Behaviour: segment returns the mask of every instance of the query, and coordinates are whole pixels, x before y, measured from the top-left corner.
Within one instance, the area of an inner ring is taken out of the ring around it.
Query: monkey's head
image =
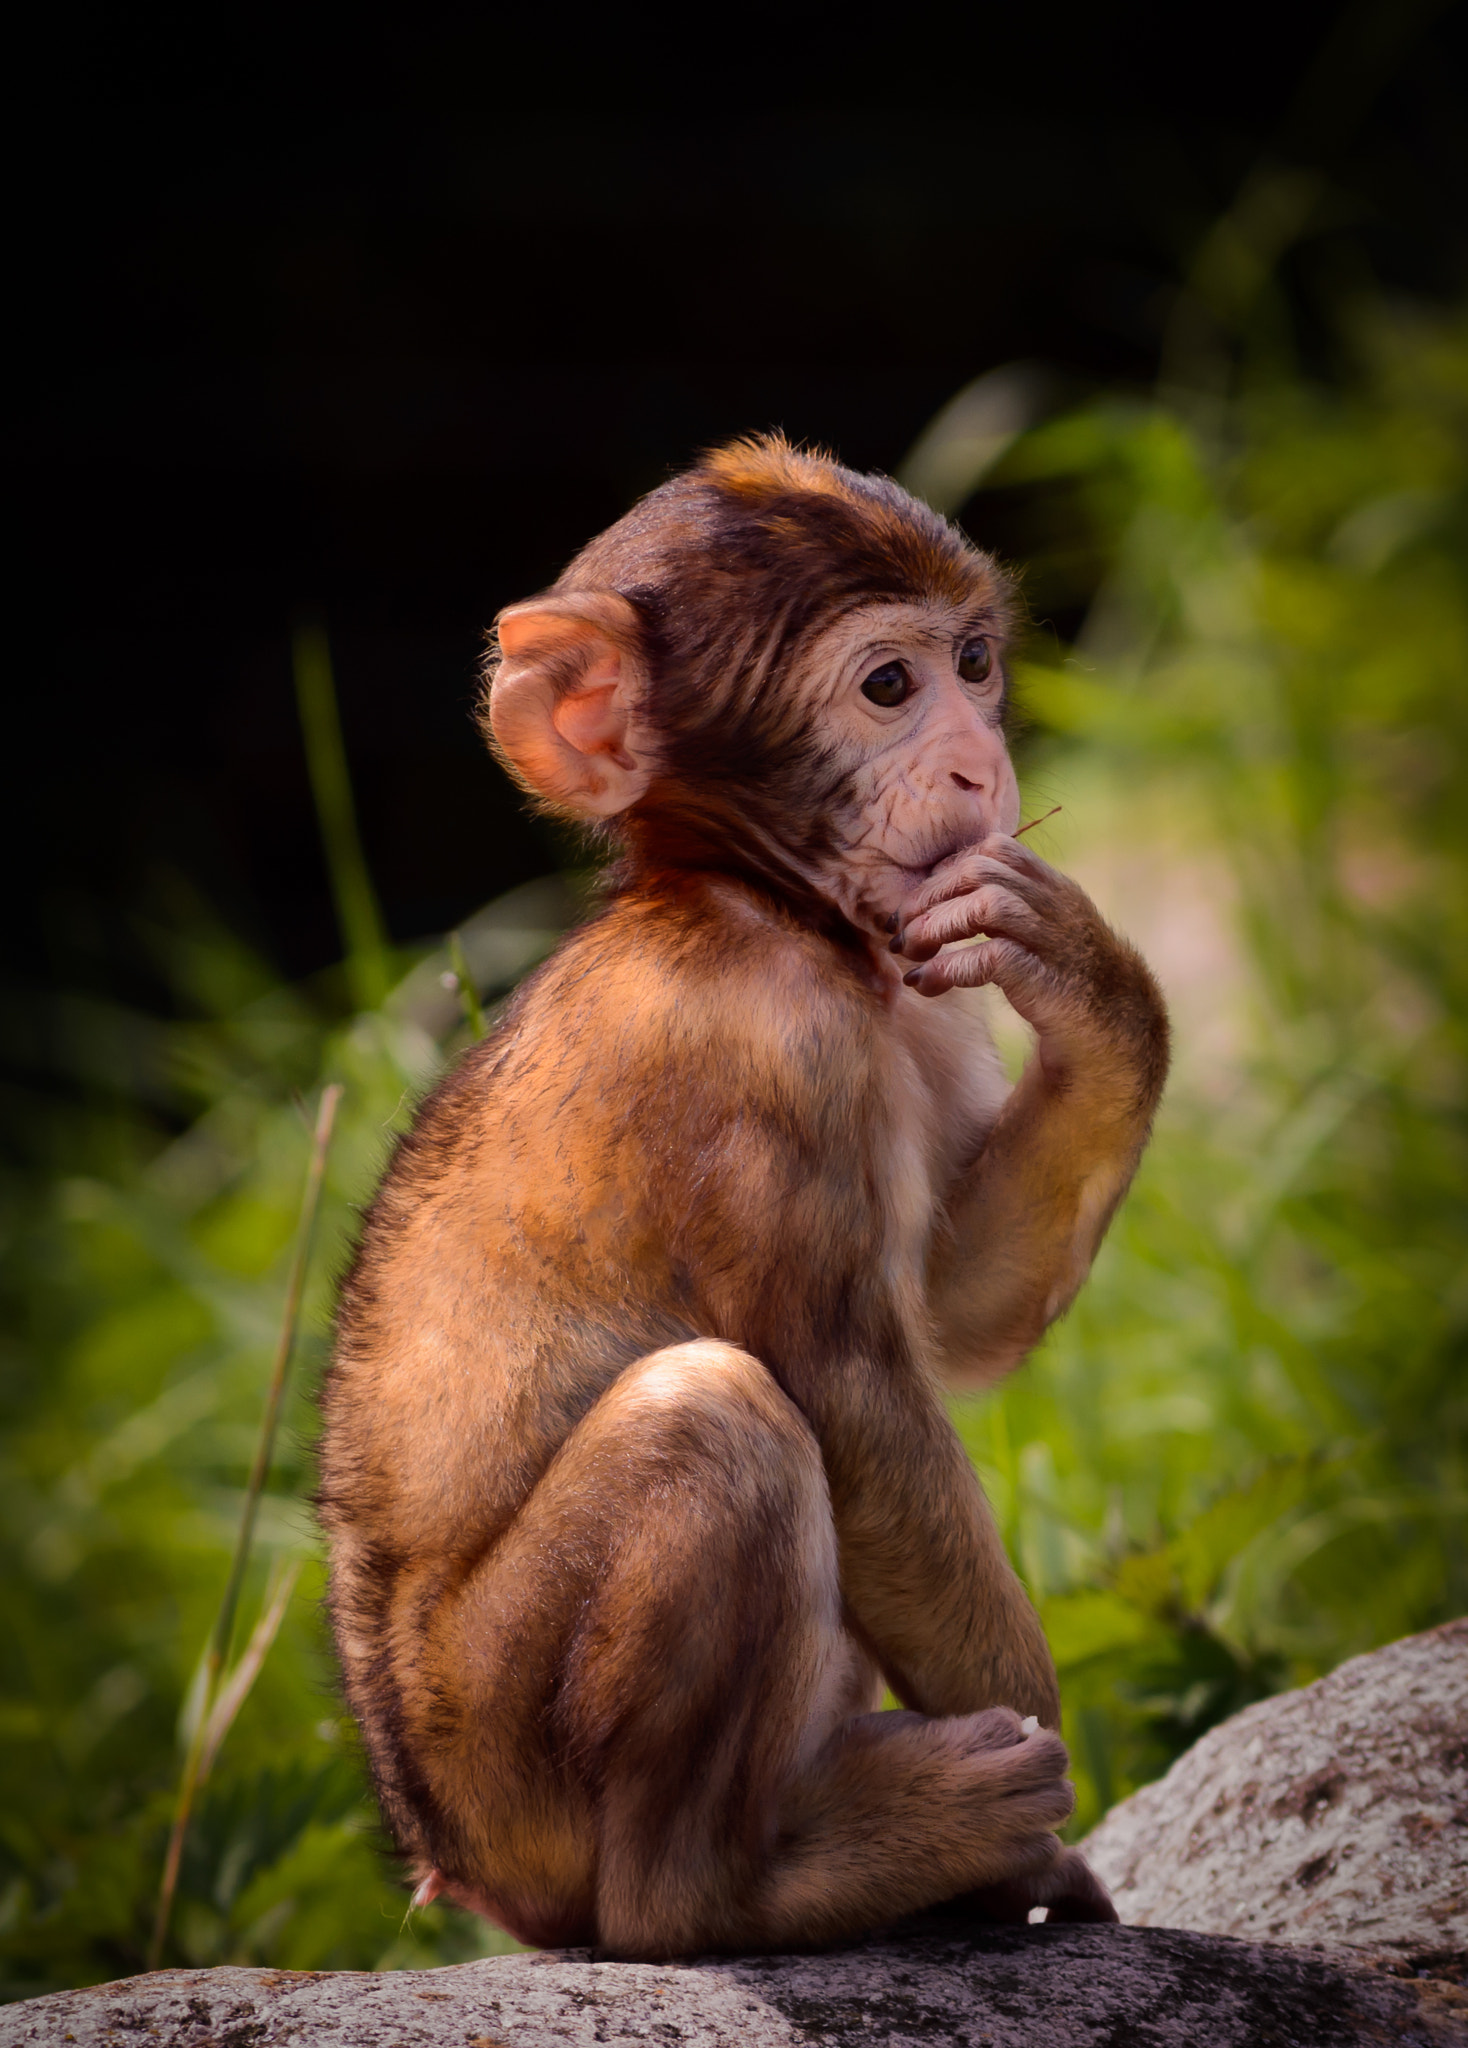
[[[503,610],[486,676],[482,721],[498,758],[543,807],[612,836],[636,866],[715,868],[750,875],[787,895],[821,898],[863,929],[876,932],[931,867],[955,850],[1018,823],[1018,796],[1003,733],[1004,649],[1012,614],[1011,588],[998,567],[944,520],[886,478],[860,475],[772,436],[732,443],[652,493],[580,553],[548,592]]]

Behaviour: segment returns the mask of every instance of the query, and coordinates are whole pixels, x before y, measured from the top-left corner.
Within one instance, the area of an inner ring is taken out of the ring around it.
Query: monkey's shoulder
[[[384,1183],[377,1205],[385,1223],[397,1200],[459,1187],[464,1168],[492,1162],[495,1183],[538,1202],[559,1173],[576,1188],[628,1171],[631,1158],[656,1154],[665,1179],[669,1146],[706,1159],[736,1126],[772,1152],[822,1150],[845,1157],[851,1136],[884,1103],[890,1120],[929,1128],[941,1178],[980,1143],[1008,1092],[977,992],[955,991],[936,1004],[902,994],[895,1003],[876,992],[868,963],[739,886],[714,882],[674,897],[626,897],[571,933],[517,993],[496,1033],[466,1056],[424,1104]]]
[[[651,1068],[663,1086],[716,1086],[720,1074],[737,1083],[751,1066],[763,1074],[815,1075],[838,1053],[849,1060],[874,1053],[881,1030],[880,1006],[849,952],[736,885],[712,881],[679,897],[625,898],[567,938],[526,989],[511,1018],[501,1078],[553,1072],[560,1081],[592,1070],[607,1084]]]

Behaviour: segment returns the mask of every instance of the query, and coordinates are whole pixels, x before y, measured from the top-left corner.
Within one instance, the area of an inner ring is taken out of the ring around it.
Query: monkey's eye
[[[912,692],[912,683],[907,671],[901,663],[894,661],[881,667],[868,676],[861,685],[861,693],[875,704],[888,708],[897,706],[904,702]]]
[[[960,678],[967,682],[980,682],[988,678],[993,666],[992,650],[988,641],[983,638],[977,638],[965,644],[958,657],[957,668]]]

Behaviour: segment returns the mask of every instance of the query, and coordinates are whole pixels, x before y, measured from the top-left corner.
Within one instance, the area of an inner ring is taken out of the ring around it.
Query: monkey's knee
[[[648,1807],[645,1852],[653,1858],[669,1786],[678,1783],[684,1812],[692,1814],[720,1780],[737,1803],[753,1778],[765,1781],[785,1768],[786,1753],[824,1697],[845,1685],[836,1538],[819,1450],[807,1422],[758,1360],[736,1347],[707,1340],[671,1347],[631,1367],[598,1407],[595,1434],[600,1451],[577,1480],[615,1487],[614,1537],[590,1595],[579,1609],[555,1712],[573,1753],[598,1757],[596,1775],[614,1804]]]
[[[746,1350],[717,1338],[690,1340],[646,1355],[626,1370],[609,1395],[633,1401],[648,1412],[664,1406],[739,1404],[747,1403],[774,1416],[796,1418],[805,1427],[802,1418],[761,1361]]]
[[[831,1621],[839,1606],[835,1531],[819,1447],[807,1422],[759,1360],[734,1345],[704,1339],[666,1348],[629,1368],[583,1424],[587,1462],[567,1479],[616,1504],[612,1550],[578,1626],[586,1629],[601,1611],[617,1611],[623,1639],[638,1633],[652,1614],[677,1613],[684,1668],[694,1639],[708,1626],[719,1639],[753,1587],[780,1588],[771,1611]]]
[[[625,1453],[639,1443],[687,1467],[688,1475],[700,1470],[721,1486],[741,1480],[767,1482],[782,1474],[802,1492],[812,1490],[828,1514],[823,1461],[808,1422],[762,1363],[747,1351],[717,1339],[702,1339],[664,1348],[630,1366],[599,1405]]]

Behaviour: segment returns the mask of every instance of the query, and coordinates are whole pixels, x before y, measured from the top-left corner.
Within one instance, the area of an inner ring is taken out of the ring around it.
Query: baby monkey
[[[535,1945],[585,1944],[627,1959],[828,1944],[965,1893],[989,1916],[1114,1920],[1103,1886],[1055,1834],[1072,1808],[1053,1660],[938,1391],[944,1373],[986,1384],[1012,1368],[1074,1297],[1140,1157],[1167,1066],[1166,1014],[1150,972],[1077,887],[1014,837],[1020,809],[1002,726],[1011,594],[996,564],[899,487],[766,437],[729,445],[655,491],[580,553],[550,590],[501,613],[483,701],[490,745],[537,804],[604,834],[618,852],[600,913],[570,935],[424,1105],[368,1213],[342,1302],[320,1462],[336,1642],[385,1813],[426,1899],[442,1893]],[[1038,1035],[1028,1070],[1008,1088],[973,990],[994,983]],[[885,1680],[904,1710],[877,1712]]]

